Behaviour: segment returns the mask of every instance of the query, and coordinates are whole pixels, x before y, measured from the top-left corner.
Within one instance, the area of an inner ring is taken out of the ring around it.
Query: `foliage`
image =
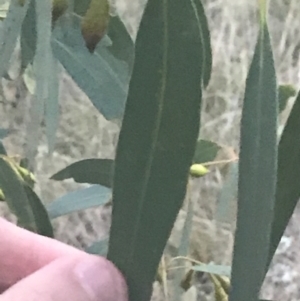
[[[278,104],[276,75],[268,27],[264,14],[260,25],[259,34],[253,58],[247,78],[241,124],[238,193],[238,212],[231,280],[233,289],[230,294],[230,300],[234,301],[243,300],[255,300],[258,296],[265,274],[265,268],[268,257],[275,199],[277,166],[277,126]],[[247,279],[245,275],[245,269],[247,273]]]
[[[216,142],[199,138],[202,96],[210,81],[212,68],[212,55],[209,26],[201,0],[148,0],[134,44],[120,17],[109,15],[108,1],[75,1],[72,7],[64,0],[45,1],[39,0],[11,1],[2,6],[1,16],[0,77],[7,76],[10,58],[19,38],[21,49],[21,72],[28,89],[34,95],[30,114],[31,120],[28,126],[26,160],[30,161],[28,166],[8,155],[2,142],[10,131],[0,128],[0,200],[5,201],[21,226],[45,236],[54,236],[51,220],[76,211],[112,203],[113,207],[110,237],[91,245],[86,251],[108,257],[124,274],[128,284],[130,300],[148,301],[151,296],[153,280],[157,279],[165,285],[167,268],[161,270],[165,247],[177,216],[186,198],[188,207],[177,256],[172,261],[188,269],[179,269],[174,278],[174,285],[178,297],[192,285],[194,271],[208,272],[216,290],[216,300],[245,301],[259,300],[259,291],[273,256],[300,196],[299,127],[300,93],[297,97],[278,144],[277,129],[277,116],[285,109],[288,99],[297,95],[296,89],[288,84],[278,85],[267,16],[267,1],[259,0],[259,34],[247,78],[242,112],[239,159],[226,162],[229,166],[228,178],[219,197],[218,220],[226,219],[231,199],[237,198],[238,209],[235,242],[232,266],[223,266],[198,262],[188,257],[189,238],[193,222],[193,205],[189,198],[189,178],[207,175],[223,147]],[[59,77],[62,66],[86,94],[97,110],[107,119],[122,123],[115,159],[97,158],[83,159],[66,167],[52,176],[51,180],[61,181],[72,178],[75,182],[90,184],[85,188],[66,194],[46,206],[34,191],[34,159],[39,140],[40,126],[44,120],[50,153],[55,149],[55,139],[59,121]],[[184,264],[192,261],[190,267]]]
[[[7,203],[10,209],[18,218],[18,224],[25,228],[46,236],[53,237],[53,230],[46,209],[38,197],[33,190],[34,179],[31,173],[19,166],[15,160],[6,156],[0,156],[0,176],[1,198],[3,200]]]

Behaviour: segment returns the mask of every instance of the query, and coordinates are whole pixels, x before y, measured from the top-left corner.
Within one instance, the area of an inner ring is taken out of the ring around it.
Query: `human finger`
[[[64,256],[84,256],[86,253],[77,249],[50,238],[44,237],[21,228],[1,218],[0,219],[0,235],[1,239],[0,256],[0,292],[12,285],[23,278],[58,258]]]
[[[63,257],[57,259],[53,261],[39,270],[20,281],[11,287],[0,296],[0,301],[30,301],[34,300],[45,301],[63,301],[67,300],[78,301],[127,301],[127,290],[125,282],[119,271],[115,268],[113,264],[104,258],[87,254],[83,257],[75,257],[71,258]]]

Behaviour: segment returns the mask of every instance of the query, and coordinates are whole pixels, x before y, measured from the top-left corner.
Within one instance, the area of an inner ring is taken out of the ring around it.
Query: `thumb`
[[[125,282],[119,271],[115,268],[113,264],[104,258],[90,255],[70,258],[62,257],[50,263],[17,283],[4,292],[0,297],[0,301],[12,301],[16,300],[29,301],[35,300],[46,301],[63,301],[67,300],[78,301],[127,301],[127,291]]]

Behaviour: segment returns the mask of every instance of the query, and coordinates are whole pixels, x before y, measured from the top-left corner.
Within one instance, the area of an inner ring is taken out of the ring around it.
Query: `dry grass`
[[[201,136],[232,147],[238,148],[240,114],[246,76],[253,52],[257,33],[257,25],[256,1],[242,0],[235,1],[227,0],[204,0],[205,6],[210,25],[214,59],[212,79],[205,95],[202,119]],[[98,114],[85,96],[74,86],[69,78],[64,75],[61,82],[61,109],[62,117],[58,134],[56,151],[51,159],[46,155],[45,136],[39,148],[37,173],[38,183],[38,192],[47,203],[61,194],[79,187],[73,183],[53,183],[47,179],[51,174],[70,163],[83,158],[92,157],[112,157],[117,139],[118,128]],[[300,17],[299,0],[272,0],[270,12],[270,30],[273,38],[274,52],[279,81],[294,84],[298,87],[299,75],[300,28],[298,21]],[[266,297],[273,299],[300,300],[300,291],[295,284],[300,283],[300,259],[296,251],[300,243],[297,220],[298,210],[283,239],[294,242],[285,249],[286,255],[279,250],[266,282]],[[57,238],[79,247],[84,247],[108,231],[107,222],[100,219],[100,215],[106,216],[100,208],[72,215],[56,222]],[[193,186],[193,198],[196,204],[196,215],[208,222],[213,220],[217,194],[223,182],[223,175],[216,168],[209,176],[202,180],[196,181]],[[5,142],[11,153],[22,153],[26,118],[24,111],[28,106],[29,99],[21,95],[17,110],[5,105],[0,111],[1,126],[8,124],[17,131]],[[134,37],[145,0],[116,0],[117,7]],[[209,235],[210,243],[214,242],[215,229]],[[222,260],[223,252],[217,252],[215,260]],[[10,87],[5,96],[12,92]],[[227,252],[232,246],[226,246]]]

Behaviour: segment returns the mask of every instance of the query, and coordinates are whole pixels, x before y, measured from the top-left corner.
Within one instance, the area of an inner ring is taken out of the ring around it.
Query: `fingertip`
[[[30,301],[34,300],[47,301],[64,301],[67,299],[74,301],[128,301],[127,288],[124,278],[115,266],[105,258],[87,254],[85,256],[77,257],[62,257],[50,263],[44,267],[18,282],[3,293],[0,297],[0,301],[10,301],[17,300]]]
[[[106,259],[102,257],[95,256],[91,256],[84,260],[79,262],[74,269],[74,272],[78,280],[91,298],[93,300],[99,300],[99,299],[107,301],[127,301],[127,288],[126,283],[124,278],[116,267],[111,262]]]

